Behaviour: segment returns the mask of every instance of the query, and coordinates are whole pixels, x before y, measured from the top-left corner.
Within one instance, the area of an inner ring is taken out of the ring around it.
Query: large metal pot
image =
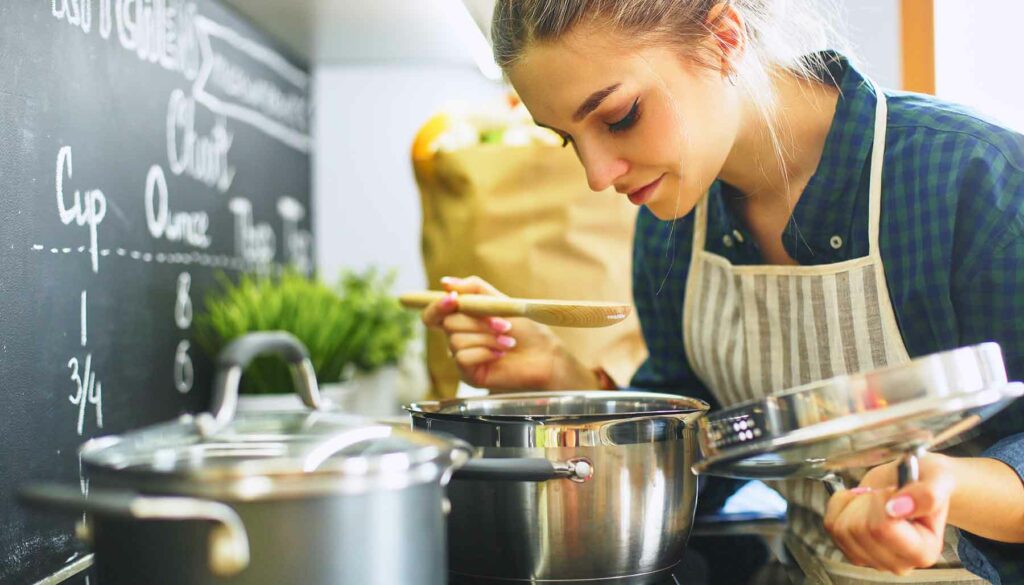
[[[318,408],[319,396],[304,347],[287,334],[252,334],[232,343],[218,359],[219,373],[212,412],[183,418],[127,434],[91,440],[80,449],[92,485],[87,499],[76,487],[38,486],[23,490],[23,498],[35,504],[89,513],[78,533],[93,546],[99,581],[105,585],[278,585],[289,583],[316,585],[364,585],[378,583],[441,585],[447,583],[444,487],[453,469],[469,456],[465,447],[439,437],[323,411],[266,412],[234,414],[242,368],[256,356],[270,351],[282,355],[292,364],[298,390],[307,406]]]
[[[458,580],[475,583],[502,582],[615,584],[620,585],[650,583],[665,578],[682,558],[691,528],[697,494],[696,480],[691,468],[697,453],[696,421],[709,409],[705,401],[648,392],[579,392],[519,394],[418,403],[408,406],[415,428],[450,434],[478,447],[480,456],[457,470],[448,492],[453,506],[449,517],[450,569]]]

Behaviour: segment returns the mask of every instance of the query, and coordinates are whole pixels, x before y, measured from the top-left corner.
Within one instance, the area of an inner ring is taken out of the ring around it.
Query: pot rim
[[[415,402],[402,407],[415,418],[420,418],[455,421],[500,422],[514,422],[537,425],[592,423],[596,421],[669,417],[682,419],[689,423],[694,422],[709,411],[710,405],[703,400],[679,395],[627,390],[623,391],[582,390],[574,391],[516,393]],[[609,412],[540,414],[520,413],[483,412],[488,406],[516,402],[552,399],[566,401],[619,401],[637,403],[648,402],[665,406],[648,410],[638,409]]]

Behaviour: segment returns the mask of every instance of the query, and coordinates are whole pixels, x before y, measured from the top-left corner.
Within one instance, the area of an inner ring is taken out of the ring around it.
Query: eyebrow
[[[617,83],[597,91],[590,95],[579,107],[573,115],[573,122],[579,122],[584,118],[600,106],[603,101],[620,87],[622,83]]]

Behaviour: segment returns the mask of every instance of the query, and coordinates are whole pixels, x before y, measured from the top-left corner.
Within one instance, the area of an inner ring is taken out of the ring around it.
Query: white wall
[[[319,270],[326,279],[333,279],[342,267],[361,268],[370,265],[398,268],[397,291],[422,288],[426,285],[420,250],[420,206],[410,159],[411,146],[417,130],[434,113],[450,102],[473,102],[499,96],[501,87],[484,79],[475,68],[464,66],[399,66],[378,65],[321,67],[315,70],[315,105],[314,210]]]
[[[982,2],[966,2],[962,0],[936,0],[936,93],[939,97],[968,105],[1020,131],[1024,131],[1024,106],[1021,101],[1024,90],[1024,81],[1017,62],[1020,52],[1020,24],[1024,19],[1024,4],[1019,0],[986,0]]]
[[[883,87],[897,89],[902,87],[900,12],[900,0],[844,0],[841,4],[838,27],[849,40],[860,61],[861,69]]]

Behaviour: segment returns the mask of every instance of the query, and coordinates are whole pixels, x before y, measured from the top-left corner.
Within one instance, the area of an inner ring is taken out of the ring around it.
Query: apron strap
[[[877,99],[876,106],[870,174],[869,201],[869,255],[876,258],[880,258],[880,248],[879,243],[883,164],[886,140],[887,116],[887,107],[886,98],[882,90],[875,82],[870,82],[873,88]]]

